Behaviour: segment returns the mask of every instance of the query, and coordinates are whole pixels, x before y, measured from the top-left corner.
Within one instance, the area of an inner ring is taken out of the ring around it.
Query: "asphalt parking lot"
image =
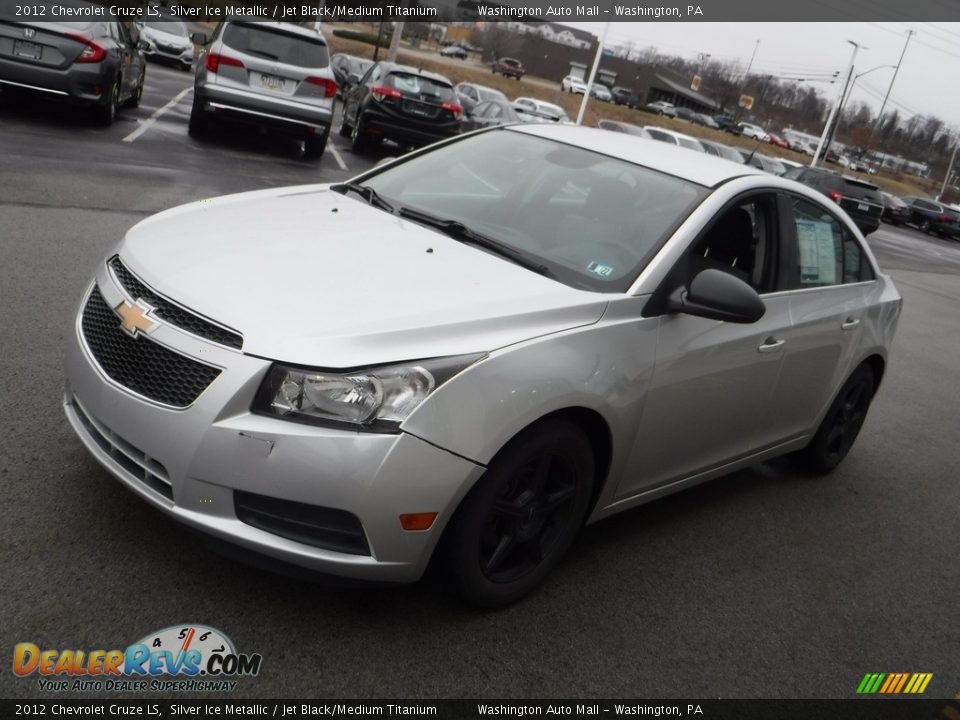
[[[92,269],[132,224],[152,213],[191,200],[249,189],[344,179],[371,166],[377,158],[357,158],[336,133],[320,164],[300,160],[295,145],[237,132],[203,145],[187,137],[191,76],[151,64],[143,106],[103,129],[63,108],[0,100],[0,298],[3,346],[0,377],[0,559],[2,563],[0,646],[8,661],[15,643],[28,641],[47,648],[122,648],[153,631],[182,623],[203,623],[223,630],[241,651],[263,654],[260,676],[243,680],[232,697],[238,697],[850,697],[866,672],[932,672],[927,696],[951,697],[960,690],[960,490],[956,433],[960,414],[960,245],[885,225],[869,239],[882,265],[892,273],[906,301],[888,373],[854,451],[832,477],[814,480],[782,460],[737,473],[591,526],[542,590],[516,606],[488,614],[465,609],[435,578],[401,589],[337,590],[247,567],[217,555],[113,481],[75,440],[60,408],[64,338]],[[16,678],[6,660],[0,663],[0,697],[38,697],[37,680]]]

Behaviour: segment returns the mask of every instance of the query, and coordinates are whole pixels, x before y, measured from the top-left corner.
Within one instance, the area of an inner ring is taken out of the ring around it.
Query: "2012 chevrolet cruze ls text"
[[[504,127],[452,139],[374,169],[348,183],[265,190],[177,207],[139,223],[96,269],[69,336],[65,411],[87,449],[121,482],[161,511],[222,541],[319,572],[367,580],[415,581],[435,554],[466,598],[482,606],[508,603],[527,593],[555,566],[584,524],[738,468],[790,452],[815,472],[830,472],[849,452],[885,370],[902,301],[848,215],[814,189],[751,168],[641,138],[554,124]]]

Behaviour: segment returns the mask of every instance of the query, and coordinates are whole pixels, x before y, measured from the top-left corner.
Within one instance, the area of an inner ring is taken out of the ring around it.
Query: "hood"
[[[182,48],[192,47],[192,42],[190,39],[178,34],[168,32],[154,28],[144,28],[143,33],[152,40],[161,42],[165,44]]]
[[[149,218],[130,230],[119,253],[127,266],[161,294],[244,335],[243,352],[279,361],[325,368],[343,368],[466,353],[486,352],[540,335],[597,322],[607,305],[604,295],[577,290],[427,228],[372,207],[354,195],[342,196],[323,185],[260,191],[186,205]]]

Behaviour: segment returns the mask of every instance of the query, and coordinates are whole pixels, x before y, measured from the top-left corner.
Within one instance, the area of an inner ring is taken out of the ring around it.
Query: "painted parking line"
[[[183,90],[179,93],[168,103],[157,110],[135,130],[124,138],[122,141],[132,143],[149,129],[162,115],[170,110],[178,104],[188,92],[192,92],[193,88],[189,87]]]
[[[343,159],[341,155],[334,145],[331,143],[327,145],[327,150],[332,154],[334,158],[341,170],[347,171],[348,168]]]

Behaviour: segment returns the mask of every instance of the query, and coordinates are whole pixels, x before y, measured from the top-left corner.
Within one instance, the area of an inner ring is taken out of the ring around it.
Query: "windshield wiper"
[[[279,56],[264,51],[256,50],[248,48],[246,51],[247,53],[254,54],[267,59],[274,60],[278,60]]]
[[[554,277],[548,267],[534,261],[521,252],[505,244],[471,229],[460,221],[441,218],[419,210],[407,207],[401,207],[398,212],[400,216],[404,217],[436,229],[457,240],[480,247],[493,252],[529,270],[548,277]]]
[[[331,186],[331,190],[343,194],[352,191],[364,198],[368,204],[375,206],[390,213],[394,213],[394,207],[380,196],[372,187],[351,182],[347,182]]]

